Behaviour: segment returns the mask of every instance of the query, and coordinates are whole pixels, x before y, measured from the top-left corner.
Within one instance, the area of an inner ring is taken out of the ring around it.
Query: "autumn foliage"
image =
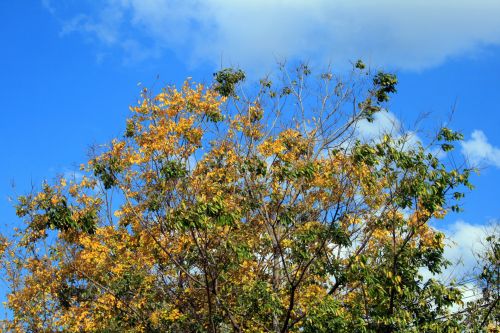
[[[2,267],[10,288],[7,305],[11,313],[3,329],[18,332],[460,332],[460,319],[450,315],[451,307],[461,303],[460,289],[434,279],[424,280],[419,271],[424,268],[437,273],[447,264],[443,258],[444,236],[428,225],[431,220],[443,218],[449,210],[455,210],[471,170],[448,167],[418,142],[413,142],[403,133],[386,133],[373,140],[361,140],[356,126],[362,121],[372,121],[395,91],[396,77],[385,73],[372,74],[359,62],[346,78],[328,72],[316,76],[304,64],[291,72],[282,67],[276,83],[264,78],[247,96],[238,86],[245,73],[228,69],[216,74],[213,86],[204,86],[187,80],[181,88],[167,87],[157,94],[145,89],[138,104],[133,106],[122,137],[97,150],[88,163],[82,166],[81,175],[44,184],[39,192],[20,197],[16,212],[26,223],[14,236],[2,239]],[[461,135],[443,127],[432,144],[449,151]]]

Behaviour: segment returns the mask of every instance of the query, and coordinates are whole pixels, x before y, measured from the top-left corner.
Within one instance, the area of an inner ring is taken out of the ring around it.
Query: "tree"
[[[476,332],[498,332],[500,323],[500,309],[499,305],[500,299],[500,243],[498,226],[490,229],[491,234],[486,239],[483,250],[478,253],[478,261],[480,265],[480,271],[476,278],[477,279],[476,288],[481,289],[481,297],[475,300],[468,302],[465,311],[464,321],[470,330]]]
[[[278,84],[264,78],[250,98],[239,87],[245,73],[229,69],[216,73],[213,85],[206,87],[187,80],[180,90],[170,86],[155,95],[145,88],[126,125],[125,135],[94,154],[82,170],[86,175],[78,179],[60,179],[53,184],[45,183],[39,192],[20,197],[16,213],[27,222],[13,237],[3,237],[3,270],[10,287],[7,305],[13,314],[4,324],[6,330],[25,332],[361,332],[459,332],[461,323],[448,315],[451,306],[461,302],[459,289],[432,279],[424,281],[418,270],[424,268],[436,273],[448,264],[443,257],[443,235],[427,225],[431,221],[459,208],[455,201],[463,196],[460,189],[468,185],[470,169],[449,168],[420,143],[412,143],[406,135],[386,133],[378,140],[360,140],[357,128],[360,121],[373,121],[396,88],[396,76],[381,72],[373,74],[359,61],[345,79],[328,71],[316,77],[305,64],[290,72],[283,66]],[[447,152],[461,135],[443,127],[434,142]]]

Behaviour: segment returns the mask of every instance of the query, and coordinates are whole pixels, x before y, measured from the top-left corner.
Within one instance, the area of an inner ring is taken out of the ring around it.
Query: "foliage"
[[[237,97],[235,90],[237,84],[245,79],[245,73],[241,70],[235,70],[231,68],[227,68],[215,73],[214,74],[214,78],[216,83],[213,89],[222,96],[227,97],[231,96],[233,97]]]
[[[499,304],[500,300],[500,245],[499,232],[498,227],[491,230],[491,235],[486,238],[484,249],[479,255],[479,261],[481,265],[480,272],[477,277],[479,281],[478,286],[481,290],[481,296],[477,299],[467,303],[464,315],[464,321],[469,330],[476,332],[498,332],[500,324],[500,308]]]
[[[422,267],[437,273],[448,264],[443,258],[443,235],[430,227],[429,220],[442,218],[462,196],[461,189],[468,184],[470,169],[450,169],[419,143],[409,143],[407,136],[386,134],[380,140],[362,141],[356,137],[358,123],[382,111],[397,82],[395,76],[380,72],[373,76],[360,61],[346,80],[327,71],[316,78],[305,64],[294,71],[282,70],[283,78],[278,84],[264,78],[252,99],[236,91],[244,76],[243,72],[229,69],[215,74],[215,85],[207,87],[187,81],[180,90],[169,86],[156,95],[144,89],[140,103],[134,107],[123,138],[114,140],[82,167],[85,177],[44,185],[41,192],[19,198],[17,213],[27,224],[12,237],[2,239],[4,273],[11,288],[7,304],[13,315],[5,323],[5,330],[21,332],[351,332],[459,332],[461,323],[448,315],[450,307],[461,302],[459,289],[436,280],[424,280],[419,271]],[[442,129],[438,143],[445,151],[462,137],[448,129]],[[319,85],[317,89],[308,89],[311,80]]]

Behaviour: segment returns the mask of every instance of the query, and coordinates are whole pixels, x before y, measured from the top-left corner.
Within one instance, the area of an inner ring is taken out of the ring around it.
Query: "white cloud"
[[[380,141],[385,134],[390,134],[395,140],[403,139],[403,149],[408,149],[415,148],[417,144],[422,142],[416,132],[412,131],[405,131],[400,120],[392,112],[386,111],[382,111],[374,114],[374,121],[368,122],[365,118],[356,124],[356,138],[365,141],[381,142]]]
[[[462,152],[469,160],[473,164],[477,166],[487,165],[491,165],[500,168],[500,149],[490,144],[486,136],[483,132],[479,130],[475,130],[472,134],[470,140],[462,142]]]
[[[475,225],[462,221],[458,221],[443,231],[447,237],[447,247],[445,250],[445,257],[454,264],[457,264],[452,268],[448,269],[448,273],[452,276],[459,278],[466,274],[471,273],[477,264],[477,260],[475,254],[481,251],[484,245],[484,241],[491,229],[484,225]]]
[[[331,61],[335,64],[344,64],[348,61],[362,58],[372,65],[417,70],[440,64],[450,57],[473,53],[488,45],[500,44],[500,2],[496,0],[442,0],[438,1],[422,0],[382,0],[378,1],[364,0],[355,1],[347,0],[261,0],[245,1],[223,0],[190,1],[172,0],[106,0],[94,13],[88,14],[78,27],[106,43],[121,46],[120,39],[129,39],[133,31],[159,47],[173,50],[185,59],[194,64],[207,61],[218,66],[222,58],[224,65],[235,64],[248,68],[270,65],[278,58]]]
[[[471,282],[471,278],[477,273],[478,265],[477,254],[483,252],[486,237],[495,231],[495,220],[489,224],[481,225],[475,225],[460,220],[446,227],[437,229],[445,234],[446,239],[445,246],[444,257],[451,262],[450,266],[446,268],[443,272],[434,277],[427,269],[420,270],[426,280],[432,277],[445,283],[449,283],[453,280],[460,282],[466,280],[469,286]]]
[[[374,118],[373,122],[370,122],[365,119],[362,120],[357,123],[356,128],[359,137],[364,140],[375,140],[381,137],[385,134],[395,134],[399,135],[401,130],[401,123],[397,117],[393,113],[386,111],[382,111],[374,114]]]
[[[452,263],[449,267],[445,269],[441,274],[434,275],[424,268],[420,272],[425,280],[431,278],[437,279],[447,284],[453,280],[457,283],[463,294],[463,300],[467,302],[473,301],[481,296],[481,291],[476,282],[475,278],[478,273],[479,265],[476,255],[484,251],[485,241],[486,237],[494,232],[498,232],[498,222],[494,220],[486,225],[474,225],[460,220],[440,230],[444,233],[446,237],[444,257]],[[453,306],[452,313],[463,308],[459,306]]]

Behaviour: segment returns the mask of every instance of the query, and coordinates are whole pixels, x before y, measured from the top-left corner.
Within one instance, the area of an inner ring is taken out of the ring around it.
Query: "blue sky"
[[[2,106],[0,128],[0,151],[3,161],[0,165],[0,229],[7,230],[18,222],[8,198],[29,191],[32,185],[39,186],[42,180],[73,171],[84,161],[89,147],[94,144],[103,144],[122,133],[129,105],[134,103],[142,86],[178,84],[190,76],[201,82],[209,82],[213,72],[222,66],[240,66],[256,76],[272,69],[277,58],[306,59],[314,66],[330,62],[340,70],[347,68],[349,62],[360,58],[374,68],[383,68],[396,72],[399,78],[398,93],[390,103],[390,119],[410,126],[420,114],[430,112],[422,132],[430,131],[448,119],[451,109],[455,109],[451,127],[464,133],[465,141],[457,150],[472,163],[481,167],[481,175],[472,177],[477,189],[466,196],[463,213],[450,215],[440,226],[457,245],[448,251],[451,259],[462,258],[468,268],[474,259],[463,251],[485,232],[484,225],[496,223],[500,217],[500,89],[500,2],[493,0],[460,1],[456,0],[358,1],[336,0],[255,0],[251,1],[217,0],[196,1],[164,0],[33,0],[0,2],[0,99]],[[383,127],[386,120],[381,119],[378,125]]]

